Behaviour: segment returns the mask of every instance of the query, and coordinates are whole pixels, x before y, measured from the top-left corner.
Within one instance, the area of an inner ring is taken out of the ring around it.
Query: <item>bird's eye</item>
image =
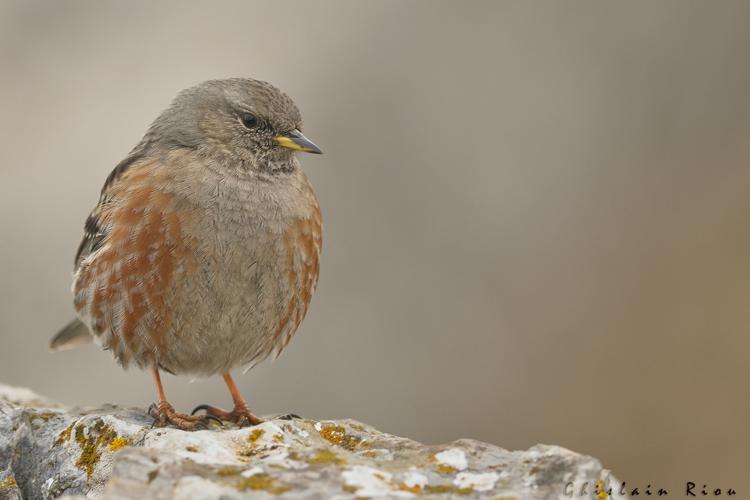
[[[249,129],[253,128],[258,125],[259,121],[256,115],[250,113],[246,113],[241,116],[241,121],[244,126]]]

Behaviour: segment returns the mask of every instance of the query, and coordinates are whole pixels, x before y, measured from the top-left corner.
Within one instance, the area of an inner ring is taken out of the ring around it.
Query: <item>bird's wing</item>
[[[87,218],[84,227],[84,234],[77,251],[74,263],[77,272],[82,261],[101,247],[105,238],[107,233],[107,229],[104,223],[107,213],[108,206],[112,201],[112,189],[122,177],[125,172],[133,166],[138,164],[141,159],[140,151],[135,150],[116,166],[108,176],[102,188],[99,200],[96,206]]]
[[[84,227],[84,234],[76,253],[74,264],[76,275],[80,269],[82,262],[88,257],[96,252],[104,243],[108,230],[105,224],[107,217],[108,207],[112,200],[110,189],[132,165],[136,164],[141,156],[140,151],[137,147],[131,154],[118,164],[108,176],[102,189],[99,201],[94,209],[87,218]],[[87,343],[93,339],[87,325],[77,318],[70,322],[52,337],[49,344],[50,351],[56,351],[74,348]]]
[[[99,203],[90,216],[77,261],[74,282],[74,306],[79,317],[90,329],[99,344],[110,349],[124,367],[132,360],[142,366],[153,365],[156,356],[166,348],[164,341],[173,325],[172,297],[177,293],[175,284],[183,281],[183,273],[194,269],[188,236],[195,232],[194,212],[187,208],[186,201],[174,194],[172,176],[185,159],[185,151],[155,158],[139,158],[116,170],[105,185]]]

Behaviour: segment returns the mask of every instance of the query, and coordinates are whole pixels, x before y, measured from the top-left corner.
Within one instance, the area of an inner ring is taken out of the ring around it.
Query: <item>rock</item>
[[[382,432],[353,420],[318,421],[295,418],[275,418],[253,428],[226,427],[194,432],[152,427],[152,419],[142,410],[108,405],[95,409],[72,409],[50,402],[28,390],[0,385],[0,499],[40,499],[82,495],[112,499],[175,498],[205,499],[266,498],[409,498],[419,496],[438,498],[571,498],[570,491],[575,487],[575,498],[595,498],[596,481],[615,481],[597,460],[554,446],[537,445],[526,451],[508,451],[490,444],[464,439],[446,445],[430,446]],[[587,485],[587,495],[579,495],[582,485]]]

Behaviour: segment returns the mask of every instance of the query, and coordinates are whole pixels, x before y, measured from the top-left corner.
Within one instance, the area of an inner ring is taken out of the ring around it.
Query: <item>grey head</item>
[[[190,148],[214,160],[218,159],[232,169],[252,170],[270,173],[280,173],[294,169],[297,162],[293,161],[294,152],[299,151],[320,154],[321,150],[301,133],[302,123],[300,112],[291,98],[269,83],[248,78],[233,78],[222,80],[210,80],[180,92],[169,107],[154,121],[139,147],[140,150]]]

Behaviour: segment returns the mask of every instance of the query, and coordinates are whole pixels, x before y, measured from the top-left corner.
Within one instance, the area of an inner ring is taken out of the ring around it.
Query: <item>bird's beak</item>
[[[274,137],[274,139],[280,146],[298,151],[307,152],[317,154],[322,154],[322,151],[313,142],[307,139],[299,130],[295,129],[291,131]]]

